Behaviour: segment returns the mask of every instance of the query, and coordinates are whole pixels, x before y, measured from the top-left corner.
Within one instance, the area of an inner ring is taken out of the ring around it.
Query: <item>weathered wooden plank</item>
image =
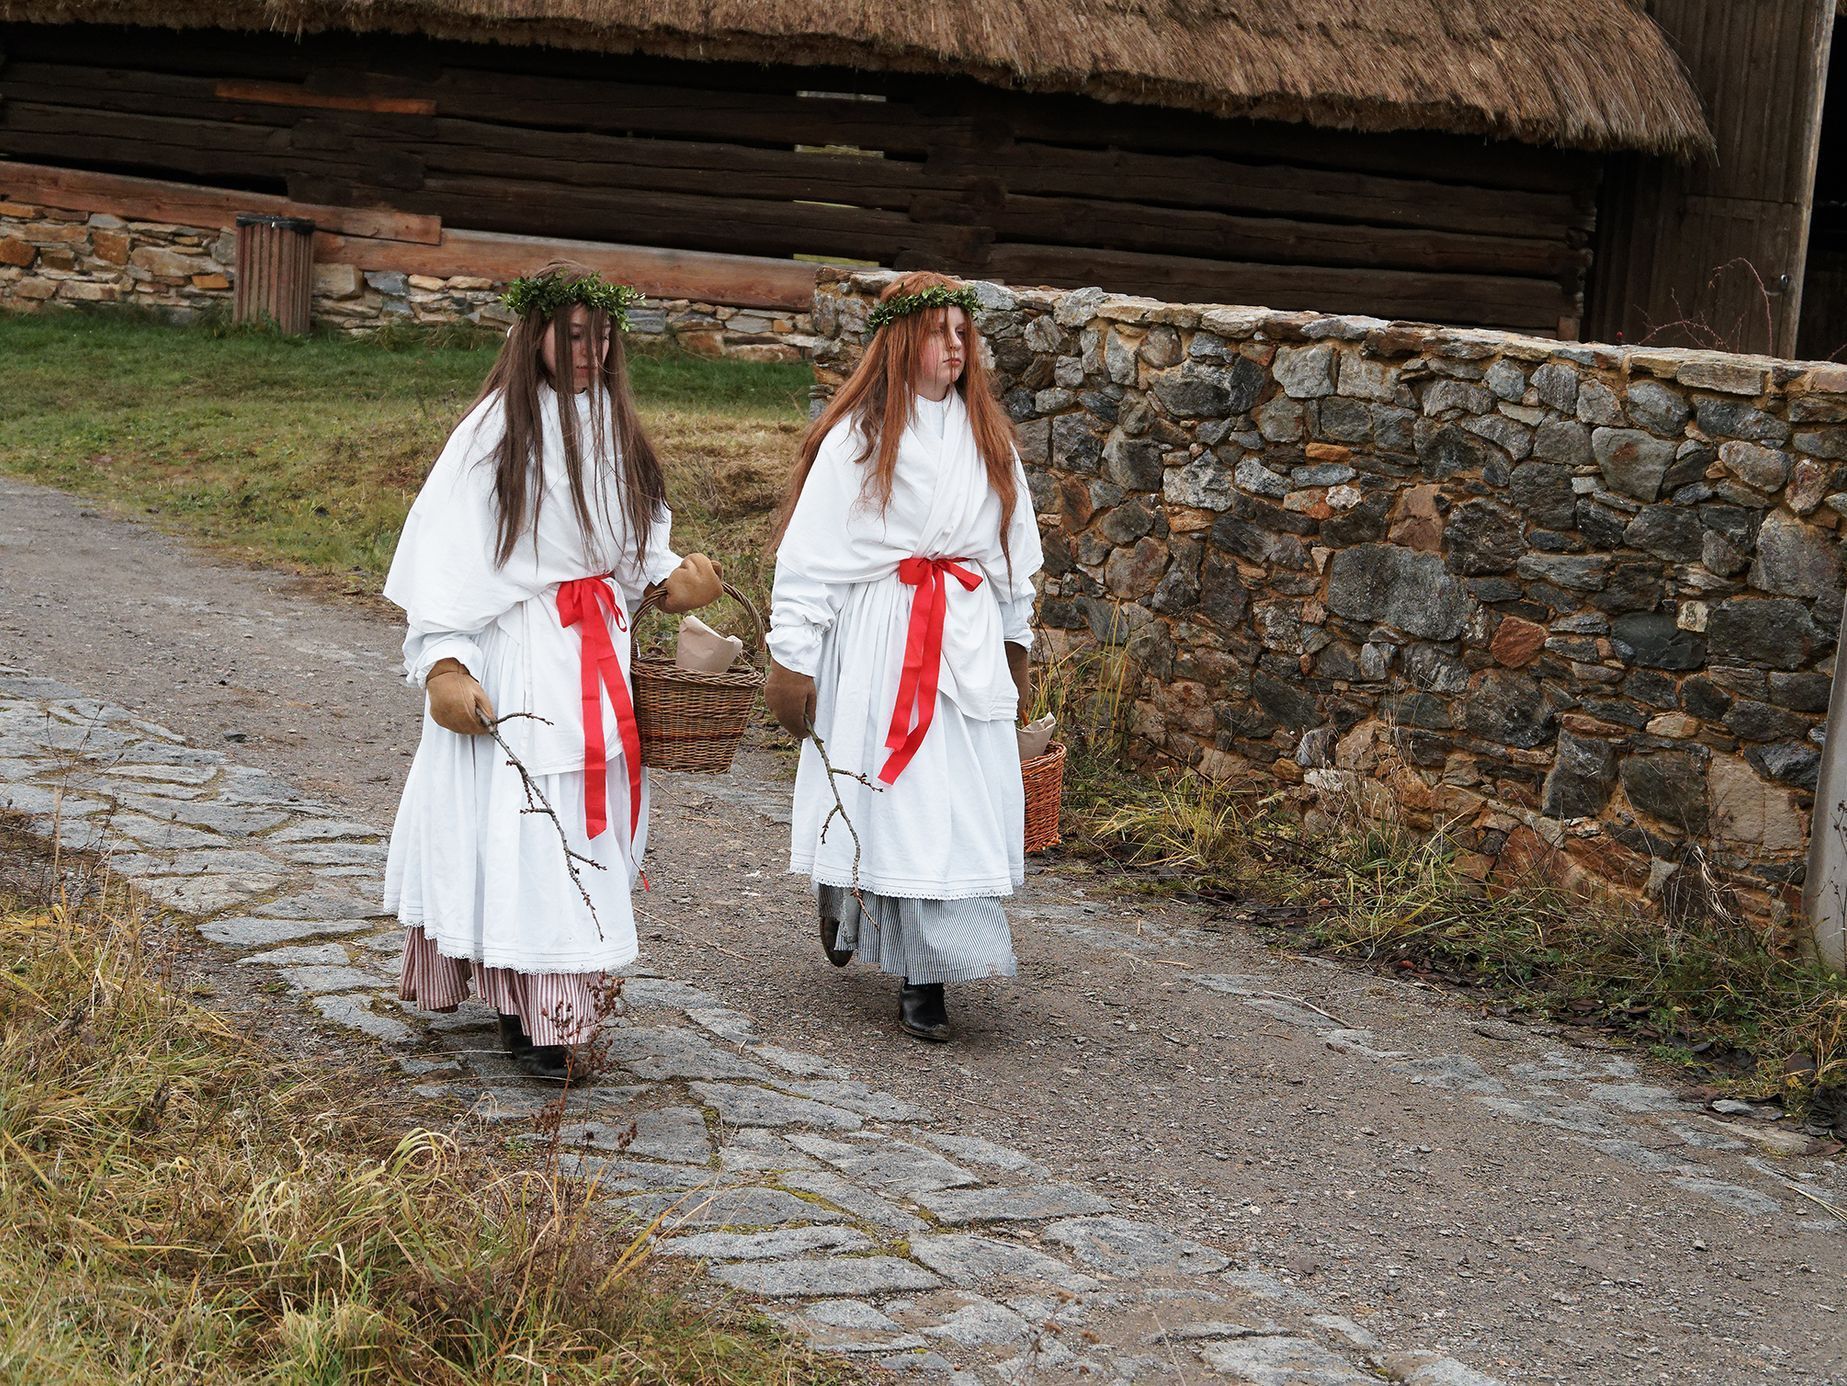
[[[1314,266],[1286,266],[1076,248],[996,243],[989,254],[989,272],[1009,283],[1072,287],[1101,283],[1116,291],[1190,300],[1256,304],[1275,308],[1370,314],[1555,333],[1560,319],[1576,309],[1574,300],[1552,281],[1480,275],[1451,275]]]
[[[1225,154],[1252,161],[1285,162],[1306,167],[1394,175],[1532,191],[1578,193],[1594,180],[1597,160],[1591,155],[1479,138],[1411,131],[1382,135],[1367,135],[1268,122],[1195,117],[1156,107],[1110,104],[1060,95],[993,92],[989,98],[1002,106],[1019,141],[1093,148],[1131,148],[1182,154]]]
[[[295,135],[308,121],[291,128],[47,105],[12,100],[0,107],[0,149],[14,157],[181,173],[221,181],[258,177],[278,183],[301,171],[345,172],[381,189],[410,190],[422,185],[424,171],[420,160],[411,152],[359,137],[341,141],[311,137],[297,148]]]
[[[428,75],[413,81],[409,72],[392,71],[388,96],[430,103],[437,112],[538,128],[650,133],[672,137],[739,138],[759,143],[906,147],[920,157],[925,132],[912,105],[798,95],[815,76],[790,67],[769,90],[720,84],[716,64],[601,65],[598,78],[529,73],[497,67],[433,67],[429,59],[458,47],[430,45],[423,52]],[[207,115],[199,103],[230,102],[263,121],[278,119],[253,93],[301,88],[327,96],[326,110],[335,98],[371,99],[382,55],[368,51],[361,62],[325,61],[331,35],[308,39],[303,47],[324,57],[290,71],[296,81],[249,84],[231,52],[178,71],[161,70],[135,49],[110,47],[106,40],[84,53],[60,49],[28,51],[9,69],[7,86],[55,101],[61,92],[90,91],[97,95],[83,103],[105,109],[146,110],[145,96],[157,95],[171,114]],[[479,61],[514,57],[520,50],[484,47],[461,52]],[[682,72],[692,81],[677,85],[667,73]]]
[[[234,100],[217,93],[218,80],[208,76],[159,73],[127,65],[91,66],[33,61],[10,61],[0,77],[0,88],[8,101],[25,101],[50,106],[72,106],[132,114],[148,114],[283,127],[293,118],[287,111]],[[0,119],[4,119],[4,107],[0,105]]]
[[[304,87],[284,83],[217,80],[213,85],[213,94],[222,100],[283,107],[410,115],[434,115],[436,107],[433,99],[370,95],[345,95],[328,92],[317,92]]]
[[[942,128],[920,120],[909,104],[798,96],[799,78],[792,73],[788,91],[727,91],[616,80],[592,81],[446,68],[432,88],[441,114],[542,128],[703,138],[771,145],[852,145],[921,157],[930,138],[942,136]]]
[[[300,202],[262,194],[120,175],[0,160],[0,199],[87,213],[105,212],[128,219],[206,227],[230,227],[239,211],[305,217],[324,230],[383,241],[435,245],[442,239],[440,218],[394,211]]]
[[[1383,225],[1422,226],[1489,236],[1548,236],[1562,239],[1572,230],[1588,230],[1594,220],[1594,206],[1588,195],[1472,186],[1424,179],[1251,162],[1231,155],[1171,155],[1136,149],[1081,149],[1033,142],[1009,146],[994,157],[994,171],[1012,193],[1089,198],[1296,216],[1303,220],[1352,221]]]
[[[1718,149],[1718,158],[1699,162],[1687,183],[1691,195],[1747,197],[1787,203],[1799,202],[1813,182],[1808,139],[1818,109],[1836,8],[1829,0],[1781,0],[1775,4],[1712,5],[1709,0],[1649,0],[1648,9],[1674,42],[1706,110]]]
[[[399,271],[440,276],[475,276],[502,282],[529,272],[554,259],[569,258],[654,296],[733,305],[806,311],[811,305],[816,266],[795,261],[577,240],[509,235],[450,229],[438,246],[411,245],[323,233],[316,236],[317,262],[353,265],[363,270]]]
[[[905,249],[947,254],[954,245],[953,229],[919,225],[903,215],[870,208],[803,202],[755,202],[742,207],[735,199],[684,194],[633,195],[620,190],[562,189],[550,184],[510,179],[464,178],[431,175],[421,190],[403,195],[406,206],[440,215],[446,224],[515,233],[631,242],[728,252],[749,248],[768,255],[808,254],[883,261]]]
[[[1222,212],[1070,198],[1009,196],[994,222],[999,239],[1057,244],[1102,244],[1126,250],[1259,262],[1431,270],[1525,276],[1580,277],[1588,264],[1589,254],[1562,239],[1490,237],[1417,228],[1231,215]]]
[[[1716,156],[1684,169],[1662,161],[1624,162],[1627,178],[1610,181],[1588,321],[1594,335],[1634,340],[1650,336],[1712,344],[1714,334],[1733,350],[1792,355],[1796,349],[1813,169],[1835,6],[1828,0],[1790,0],[1774,5],[1712,5],[1703,0],[1648,0],[1648,8],[1674,42],[1705,105],[1718,147]],[[1662,324],[1689,323],[1691,328],[1663,335]],[[1772,291],[1767,298],[1755,288],[1759,278]]]
[[[891,158],[756,147],[708,141],[662,140],[583,132],[524,129],[483,121],[437,118],[424,131],[376,133],[413,149],[432,173],[516,177],[564,186],[725,195],[741,199],[836,201],[895,210],[908,209],[917,194],[922,172],[919,163]]]

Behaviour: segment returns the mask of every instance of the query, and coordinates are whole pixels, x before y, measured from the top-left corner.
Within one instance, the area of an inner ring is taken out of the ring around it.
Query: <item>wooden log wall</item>
[[[998,90],[964,80],[666,60],[377,36],[248,34],[0,24],[0,157],[239,188],[315,203],[392,209],[472,230],[745,254],[937,267],[991,279],[1383,316],[1576,335],[1593,236],[1598,162],[1585,156],[1451,137],[1357,135]]]
[[[1610,170],[1591,299],[1589,332],[1600,340],[1710,348],[1787,357],[1796,356],[1821,115],[1837,0],[1645,0],[1645,7],[1674,44],[1703,102],[1717,147],[1716,154],[1685,167],[1661,160],[1621,159]]]

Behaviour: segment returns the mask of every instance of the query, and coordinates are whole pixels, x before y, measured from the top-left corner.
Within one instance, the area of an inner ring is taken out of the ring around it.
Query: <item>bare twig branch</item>
[[[499,727],[506,722],[520,718],[528,718],[549,726],[554,724],[535,714],[516,712],[491,720],[485,718],[477,708],[475,714],[485,733],[491,737],[520,777],[527,803],[523,812],[544,814],[551,821],[558,835],[565,859],[566,870],[588,911],[600,941],[605,938],[597,911],[578,869],[581,864],[600,871],[607,869],[603,864],[572,849],[562,821],[532,775],[500,734]]]
[[[883,793],[883,786],[875,783],[863,772],[837,768],[832,764],[824,741],[810,721],[808,725],[808,738],[816,748],[826,773],[826,781],[835,801],[822,822],[819,839],[824,844],[828,829],[836,815],[844,823],[853,841],[854,852],[849,893],[865,916],[870,917],[878,928],[884,927],[867,903],[860,882],[862,843],[856,828],[846,811],[837,780],[841,778],[849,779],[876,793]]]

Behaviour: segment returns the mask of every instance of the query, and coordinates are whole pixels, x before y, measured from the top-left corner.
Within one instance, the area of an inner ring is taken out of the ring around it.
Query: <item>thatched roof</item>
[[[1634,0],[1520,0],[1510,5],[1461,0],[891,0],[461,0],[197,0],[181,5],[129,0],[0,0],[0,18],[31,21],[410,32],[443,37],[726,60],[771,61],[917,72],[955,71],[997,84],[1354,130],[1444,130],[1595,150],[1626,149],[1689,156],[1711,146],[1699,103],[1668,40]]]

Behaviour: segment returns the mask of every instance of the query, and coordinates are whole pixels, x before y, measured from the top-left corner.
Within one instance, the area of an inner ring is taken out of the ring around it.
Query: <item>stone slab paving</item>
[[[601,1197],[643,1219],[660,1218],[659,1251],[701,1260],[716,1280],[768,1302],[772,1314],[820,1345],[873,1361],[916,1380],[958,1383],[1231,1381],[1261,1386],[1338,1386],[1392,1379],[1427,1386],[1480,1386],[1493,1380],[1439,1353],[1393,1350],[1303,1293],[1208,1246],[1119,1213],[1099,1191],[1059,1181],[1026,1155],[949,1127],[825,1059],[766,1043],[722,998],[648,971],[645,961],[630,971],[626,1016],[611,1038],[612,1074],[570,1093],[564,1131],[570,1167],[595,1176]],[[156,904],[197,917],[200,935],[279,982],[276,1004],[298,1006],[306,1019],[376,1044],[422,1093],[491,1121],[522,1124],[554,1098],[555,1089],[515,1073],[496,1049],[492,1014],[475,1005],[446,1018],[416,1014],[394,999],[398,925],[376,913],[384,830],[304,797],[282,780],[188,745],[165,728],[26,672],[0,667],[0,803],[67,850],[101,851]],[[1701,1119],[1618,1063],[1590,1070],[1562,1055],[1524,1086],[1510,1086],[1465,1059],[1416,1061],[1414,1075],[1631,1159],[1620,1119]],[[1193,984],[1240,998],[1284,1023],[1327,1028],[1327,1041],[1391,1064],[1403,1061],[1374,1037],[1262,992],[1260,980],[1198,973]],[[1775,1199],[1684,1161],[1662,1172],[1711,1197]],[[1044,924],[1084,930],[1082,920],[1046,918]]]

